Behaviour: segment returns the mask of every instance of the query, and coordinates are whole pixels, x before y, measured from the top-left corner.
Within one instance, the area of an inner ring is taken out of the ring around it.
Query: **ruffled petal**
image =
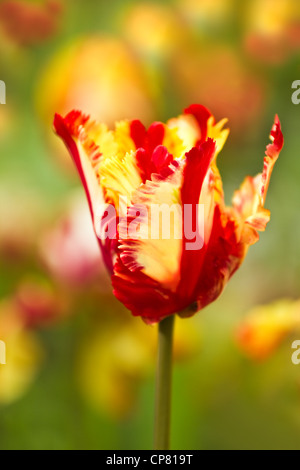
[[[214,212],[214,216],[211,234],[208,245],[206,249],[201,268],[200,273],[195,290],[195,297],[197,304],[197,310],[199,310],[215,300],[221,293],[226,284],[230,278],[238,268],[242,262],[245,256],[247,248],[245,244],[240,243],[237,236],[237,224],[235,219],[231,217],[230,213],[221,211],[223,210],[217,205]]]
[[[129,271],[119,257],[114,266],[114,274],[112,280],[113,291],[116,298],[128,308],[134,316],[140,316],[145,322],[150,324],[159,322],[165,317],[173,313],[176,313],[179,306],[176,294],[167,289],[162,288],[160,284],[147,276],[138,270],[134,271]]]
[[[64,141],[71,154],[85,188],[93,215],[98,204],[93,204],[96,193],[100,191],[105,202],[114,204],[118,209],[119,197],[130,197],[135,190],[142,182],[136,161],[135,146],[130,134],[130,122],[122,121],[116,124],[115,130],[109,130],[106,125],[94,122],[88,117],[77,111],[73,111],[64,118],[58,115],[55,116],[54,125],[56,132]]]
[[[215,119],[211,112],[205,107],[201,105],[195,104],[190,106],[184,110],[185,115],[194,117],[198,125],[199,130],[199,134],[198,143],[202,143],[208,138],[212,138],[216,143],[216,155],[221,151],[226,141],[229,134],[229,129],[222,129],[228,120],[225,118],[220,121],[221,122],[216,123]]]
[[[163,144],[165,132],[165,125],[159,122],[152,123],[147,131],[139,120],[135,120],[130,123],[130,134],[135,144],[136,150],[136,160],[142,182],[144,183],[148,180],[151,180],[152,174],[160,174],[163,169],[167,168],[169,164],[173,161],[173,156]]]
[[[205,221],[209,228],[209,235],[204,238],[209,240],[207,245],[198,257],[197,261],[199,275],[193,295],[197,301],[192,304],[190,309],[186,309],[183,313],[184,316],[192,315],[198,310],[203,308],[217,298],[230,278],[241,264],[247,252],[249,245],[255,243],[258,239],[258,231],[264,230],[271,214],[263,206],[272,170],[283,145],[283,139],[277,115],[271,134],[272,144],[267,147],[263,173],[254,178],[247,177],[241,188],[234,196],[234,211],[225,206],[221,187],[221,180],[214,160],[203,184],[200,201],[205,199],[213,217],[211,224],[209,213],[205,213]],[[214,198],[208,183],[210,178],[214,189]],[[191,268],[193,260],[186,264]],[[211,197],[211,204],[208,203]]]
[[[210,166],[215,156],[216,148],[216,143],[211,139],[209,139],[198,147],[193,149],[187,154],[183,177],[183,184],[181,190],[181,198],[184,211],[188,211],[188,206],[190,206],[191,212],[189,218],[184,218],[183,249],[180,268],[181,280],[177,290],[178,296],[188,305],[193,300],[195,300],[194,292],[199,278],[203,261],[209,240],[211,231],[207,229],[206,224],[211,222],[206,218],[211,207],[207,207],[207,200],[201,199],[202,191],[208,190],[204,186],[210,171]],[[193,231],[195,235],[193,239],[190,236]],[[203,211],[199,210],[199,206]]]
[[[278,117],[276,115],[275,122],[271,134],[272,144],[267,146],[263,173],[254,178],[247,177],[240,190],[234,194],[234,210],[225,207],[223,202],[218,203],[218,199],[215,197],[216,204],[214,210],[213,224],[210,233],[209,242],[204,254],[200,274],[195,292],[197,300],[197,309],[203,308],[217,298],[230,278],[241,264],[247,252],[249,245],[255,243],[258,239],[258,231],[264,230],[270,217],[270,212],[263,207],[267,189],[272,171],[283,145],[283,138]]]
[[[70,153],[77,169],[86,193],[94,227],[102,252],[106,266],[112,273],[112,258],[116,247],[115,238],[102,236],[107,228],[108,218],[104,217],[108,202],[118,210],[119,197],[130,197],[134,190],[140,185],[141,181],[133,152],[134,144],[130,136],[129,122],[125,121],[118,122],[114,131],[109,131],[106,125],[97,123],[78,111],[73,111],[64,118],[55,114],[54,127],[57,134],[61,137]],[[109,226],[116,225],[116,212],[109,219]]]
[[[142,182],[142,180],[138,169],[135,152],[132,151],[125,154],[115,154],[101,160],[99,167],[99,173],[101,176],[101,184],[103,188],[106,202],[113,204],[118,211],[120,198],[127,199],[129,204],[134,191],[138,188]]]
[[[182,181],[182,173],[181,168],[176,168],[172,175],[163,181],[159,180],[148,181],[137,190],[133,197],[133,204],[128,210],[127,217],[120,218],[119,229],[119,247],[120,257],[125,266],[132,272],[139,270],[160,284],[164,288],[174,291],[179,281],[182,246],[182,209],[179,189]]]
[[[235,192],[233,199],[233,208],[237,216],[240,220],[241,229],[241,238],[245,243],[252,244],[256,242],[258,238],[258,231],[264,231],[270,218],[270,212],[264,208],[264,205],[271,176],[274,167],[284,143],[280,122],[277,115],[270,135],[272,143],[267,146],[266,150],[266,154],[264,158],[263,172],[254,177],[247,177],[244,181],[239,190]]]
[[[211,162],[214,157],[216,149],[215,143],[210,139],[198,148],[193,148],[186,156],[186,160],[179,167],[174,169],[174,173],[164,181],[149,181],[137,191],[133,200],[137,204],[135,210],[141,207],[147,207],[146,215],[134,220],[134,215],[129,208],[129,218],[119,224],[120,239],[119,256],[114,268],[114,274],[112,281],[116,297],[120,300],[136,315],[142,316],[145,321],[152,322],[158,322],[164,317],[182,310],[193,303],[196,286],[201,268],[200,258],[204,256],[202,250],[203,240],[198,238],[202,230],[196,223],[195,212],[198,208],[198,204],[202,186]],[[163,238],[159,227],[159,237],[155,239],[151,238],[151,225],[147,216],[147,212],[151,213],[152,204],[165,204],[166,208],[173,208],[173,222],[170,226],[171,237]],[[138,224],[140,233],[143,239],[125,238],[122,234],[132,223],[134,229]],[[185,219],[184,204],[192,207],[190,219]],[[193,249],[187,248],[194,243],[197,244],[200,240],[200,244]],[[190,237],[192,225],[194,230],[194,237]],[[177,231],[178,237],[171,236]],[[204,223],[202,219],[196,222]]]
[[[54,124],[54,128],[56,132],[63,140],[75,164],[85,190],[94,226],[95,227],[97,218],[102,216],[104,208],[104,197],[99,178],[98,169],[101,158],[101,154],[99,148],[91,137],[98,134],[101,130],[97,124],[89,120],[89,117],[82,114],[81,112],[73,111],[64,118],[57,114],[55,115]]]

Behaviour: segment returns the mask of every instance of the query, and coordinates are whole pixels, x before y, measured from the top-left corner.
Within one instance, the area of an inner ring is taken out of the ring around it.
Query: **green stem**
[[[172,355],[173,335],[175,315],[171,315],[162,320],[159,324],[158,341],[158,351],[156,377],[155,402],[154,444],[154,450],[169,450],[170,440],[171,389],[172,375]]]

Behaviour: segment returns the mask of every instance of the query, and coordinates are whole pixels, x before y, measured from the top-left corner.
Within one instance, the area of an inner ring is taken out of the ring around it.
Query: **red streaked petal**
[[[159,122],[155,122],[150,125],[150,126],[147,133],[147,146],[152,153],[153,151],[157,146],[162,144],[165,132],[165,126],[163,123]]]
[[[164,178],[173,172],[170,166],[172,162],[176,167],[176,164],[173,160],[173,156],[168,152],[167,148],[159,144],[153,151],[151,155],[148,150],[141,148],[136,151],[136,159],[137,165],[140,170],[141,177],[144,183],[148,180],[153,179],[153,176]]]
[[[169,165],[173,160],[173,156],[168,152],[167,148],[162,145],[158,145],[154,150],[152,154],[152,162],[154,166],[157,170],[158,174],[160,174],[161,170],[169,166]]]
[[[118,219],[115,210],[111,211],[110,209],[114,206],[108,206],[104,213],[102,218],[100,222],[100,230],[97,234],[104,262],[110,274],[112,275],[114,270],[114,260],[115,254],[117,250],[117,231]]]
[[[265,191],[268,185],[274,164],[278,157],[283,144],[283,139],[278,118],[276,117],[271,136],[273,143],[267,147],[266,156],[264,160],[264,172],[255,178],[247,177],[240,191],[236,192],[234,200],[234,207],[240,217],[235,217],[235,213],[221,205],[216,204],[213,223],[208,245],[206,249],[199,277],[195,291],[198,309],[202,309],[217,298],[230,278],[242,263],[249,245],[255,243],[258,239],[258,230],[264,230],[271,214],[263,206]]]
[[[284,143],[279,119],[276,115],[274,124],[271,131],[270,137],[273,142],[266,147],[266,153],[264,159],[263,172],[254,177],[247,177],[242,184],[239,190],[234,193],[233,202],[233,207],[237,214],[241,218],[240,224],[244,225],[241,231],[241,236],[245,243],[253,244],[257,241],[258,237],[257,231],[261,231],[265,230],[267,224],[270,219],[270,212],[264,208],[264,205],[271,176],[274,167]]]
[[[184,113],[193,115],[196,119],[200,128],[201,132],[201,136],[200,141],[201,143],[205,141],[207,136],[207,124],[208,120],[212,115],[212,114],[207,108],[202,105],[197,104],[193,104],[184,110]]]
[[[183,174],[183,183],[181,191],[182,204],[197,204],[199,201],[202,185],[206,176],[207,172],[216,152],[216,147],[215,142],[211,139],[209,139],[199,147],[195,147],[186,154],[186,162]]]
[[[168,315],[176,313],[180,306],[174,293],[166,289],[163,289],[160,284],[139,271],[131,272],[122,262],[119,258],[114,267],[114,274],[112,277],[113,292],[117,299],[121,302],[131,311],[134,316],[141,316],[144,321],[149,324],[158,322]]]
[[[127,218],[121,218],[119,225],[119,247],[120,257],[124,265],[131,271],[139,270],[160,284],[164,288],[174,291],[179,281],[180,269],[180,262],[182,247],[182,212],[180,196],[180,189],[182,173],[182,169],[178,168],[172,175],[164,180],[148,181],[137,190],[132,199],[133,204],[128,210]]]
[[[136,149],[143,148],[147,151],[152,154],[153,151],[157,146],[162,144],[164,136],[165,130],[164,124],[160,122],[153,122],[147,131],[143,124],[139,120],[135,120],[130,122],[130,135],[135,144]]]
[[[56,113],[54,120],[54,128],[57,134],[62,138],[75,164],[85,190],[94,225],[95,223],[96,212],[99,216],[99,211],[104,209],[104,201],[101,187],[100,186],[97,173],[95,170],[101,156],[98,148],[94,142],[89,139],[88,135],[84,133],[84,127],[87,126],[91,128],[94,124],[90,122],[88,117],[77,111],[73,111],[67,115],[65,119]]]
[[[130,124],[130,135],[137,149],[144,147],[145,140],[147,133],[147,132],[144,125],[138,120],[133,120]]]
[[[192,220],[187,220],[183,217],[183,242],[181,264],[180,270],[181,278],[177,291],[179,297],[189,299],[189,303],[193,298],[193,293],[201,271],[201,267],[204,257],[208,239],[200,241],[200,238],[205,236],[205,231],[202,225],[206,220],[197,220],[199,214],[197,204],[199,204],[202,187],[211,163],[214,158],[216,150],[216,143],[211,139],[209,139],[199,147],[192,149],[186,156],[186,163],[183,175],[183,184],[181,190],[181,195],[182,205],[185,212],[187,205],[191,205],[192,213]],[[187,239],[187,222],[190,227],[189,231],[194,227],[198,231],[194,240]],[[191,243],[195,245],[195,249],[191,249]],[[203,235],[200,234],[203,230]]]
[[[213,226],[200,273],[194,294],[197,301],[198,310],[203,308],[207,305],[215,300],[221,293],[226,284],[230,278],[238,268],[243,260],[247,249],[245,245],[238,242],[236,231],[236,221],[231,218],[230,214],[224,213],[219,206],[216,206],[214,216]]]
[[[278,117],[276,114],[274,124],[271,131],[270,136],[272,143],[267,146],[266,151],[266,155],[264,159],[264,166],[261,181],[261,186],[260,191],[262,200],[260,205],[264,205],[265,200],[267,191],[269,184],[271,175],[275,164],[283,147],[284,142],[283,135],[281,129],[281,125]]]
[[[165,133],[165,128],[164,124],[157,122],[152,123],[147,131],[139,120],[135,120],[130,123],[130,134],[136,146],[136,159],[141,177],[144,183],[149,179],[150,181],[152,173],[160,173],[161,168],[161,158],[158,159],[157,148],[162,146]],[[169,153],[168,157],[169,161],[174,160]],[[163,165],[165,168],[166,164]]]
[[[170,249],[170,240],[123,240],[119,247],[120,255],[114,269],[115,273],[112,280],[115,294],[135,315],[139,315],[151,322],[160,321],[163,317],[180,311],[189,306],[196,300],[195,289],[198,281],[205,252],[201,250],[197,251],[185,251],[176,262],[175,249]],[[186,156],[186,162],[183,170],[179,167],[177,172],[183,171],[183,182],[180,193],[182,199],[181,203],[192,204],[195,208],[199,200],[202,185],[216,150],[215,142],[210,139],[199,147],[192,149]],[[150,197],[152,203],[166,201],[166,192],[162,198],[163,184],[169,188],[169,194],[172,201],[174,189],[168,180],[159,183],[149,182],[145,185],[144,192],[136,202],[144,203]],[[176,272],[181,275],[176,282],[178,286],[174,291],[170,283],[170,279],[176,280],[175,273],[170,277],[164,274],[165,283],[158,276],[163,273],[158,269],[158,265],[171,267],[170,257],[174,257]],[[144,252],[142,245],[146,246],[146,254],[154,256],[154,264],[146,257],[140,257],[139,253]],[[192,240],[182,239],[173,242],[179,243],[181,252],[185,242]],[[163,259],[164,251],[169,254],[169,261]],[[153,195],[153,192],[158,196],[157,202]],[[147,262],[146,269],[141,261]],[[157,277],[153,276],[153,272],[157,272]],[[125,231],[122,226],[120,232]],[[162,247],[162,251],[156,249]],[[180,184],[181,177],[177,184]],[[172,176],[176,179],[176,175]]]

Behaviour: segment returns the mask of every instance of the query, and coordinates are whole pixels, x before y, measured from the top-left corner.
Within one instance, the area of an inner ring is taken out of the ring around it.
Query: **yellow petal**
[[[131,223],[121,220],[119,228],[121,257],[124,264],[131,270],[139,269],[145,274],[160,283],[163,287],[175,290],[180,279],[180,262],[182,251],[182,213],[179,192],[180,179],[177,173],[166,181],[161,182],[149,181],[136,192],[133,199],[137,211],[142,205],[145,211]]]
[[[142,181],[139,170],[136,163],[135,152],[131,151],[122,156],[122,153],[114,154],[102,160],[99,167],[99,174],[101,174],[101,185],[105,193],[106,202],[113,203],[117,210],[119,207],[119,197],[127,198],[129,204],[133,193],[140,185]]]
[[[208,119],[207,126],[207,137],[209,137],[216,141],[216,155],[221,151],[228,137],[230,131],[228,128],[224,129],[223,130],[224,125],[228,122],[227,118],[222,119],[222,120],[215,124],[214,117],[212,116]]]
[[[164,139],[163,144],[174,157],[175,159],[184,157],[185,153],[195,146],[197,142],[201,136],[200,130],[196,120],[192,115],[182,115],[177,118],[170,119],[166,124],[165,135]]]

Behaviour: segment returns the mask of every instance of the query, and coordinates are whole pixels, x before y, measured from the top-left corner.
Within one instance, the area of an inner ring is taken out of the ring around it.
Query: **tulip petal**
[[[131,311],[134,316],[141,316],[144,321],[150,324],[158,322],[168,315],[176,312],[179,307],[176,295],[169,290],[165,289],[157,282],[147,276],[140,271],[130,271],[123,263],[119,257],[114,266],[114,274],[112,277],[113,292],[117,299],[121,302]]]
[[[165,133],[164,137],[163,144],[173,155],[175,159],[183,159],[186,153],[191,149],[196,146],[201,137],[201,132],[198,125],[197,121],[194,116],[190,115],[182,115],[178,117],[170,119],[166,124]]]
[[[229,134],[229,129],[222,129],[228,120],[225,118],[217,123],[216,122],[214,117],[208,109],[201,105],[191,105],[190,107],[186,108],[184,112],[188,117],[193,116],[197,122],[200,129],[200,135],[198,143],[202,143],[208,138],[212,138],[216,143],[216,155],[221,151],[226,141]]]
[[[233,208],[244,223],[244,228],[241,235],[244,242],[251,244],[255,243],[258,238],[257,231],[264,231],[270,218],[270,212],[264,208],[264,204],[272,172],[284,143],[279,119],[276,115],[275,120],[270,136],[272,143],[267,146],[264,161],[263,172],[259,174],[255,178],[249,177],[246,178],[238,191],[235,192],[233,199]]]
[[[73,111],[64,118],[57,114],[55,115],[54,124],[54,128],[56,132],[63,140],[75,164],[85,190],[91,214],[93,225],[99,245],[101,249],[104,261],[109,271],[112,272],[112,254],[114,246],[114,242],[108,239],[104,241],[99,238],[99,234],[102,230],[102,222],[106,207],[103,191],[100,183],[100,179],[98,170],[102,155],[99,151],[99,148],[91,138],[91,136],[105,135],[101,140],[103,144],[102,148],[106,153],[106,145],[111,146],[111,139],[103,130],[103,126],[90,121],[88,117],[77,111]]]
[[[264,159],[264,166],[262,176],[261,186],[260,190],[261,196],[261,205],[263,205],[265,201],[266,195],[270,180],[271,175],[275,164],[283,147],[284,142],[283,135],[281,129],[281,125],[278,117],[276,114],[274,124],[271,131],[270,138],[273,142],[267,146],[266,151],[266,155]]]
[[[55,115],[54,124],[54,128],[57,134],[61,137],[70,153],[75,164],[85,190],[94,225],[95,226],[97,213],[99,216],[99,210],[104,209],[103,204],[104,203],[103,192],[100,185],[97,169],[101,156],[99,148],[90,137],[90,133],[98,133],[97,124],[89,121],[88,117],[77,111],[73,111],[64,118],[57,114]]]
[[[163,144],[165,132],[165,128],[164,124],[158,122],[152,123],[147,131],[140,121],[135,120],[130,123],[130,134],[136,146],[136,159],[140,174],[143,183],[151,179],[152,174],[160,174],[163,169],[168,167],[169,163],[173,160],[173,156],[169,152]]]
[[[283,140],[278,117],[276,116],[274,125],[271,134],[272,144],[267,147],[263,173],[254,178],[247,177],[240,190],[235,193],[233,202],[234,210],[226,208],[224,204],[216,202],[213,221],[208,245],[206,249],[195,293],[198,309],[203,308],[217,298],[230,278],[238,268],[244,259],[249,245],[255,243],[258,239],[257,231],[264,230],[271,214],[263,206],[272,170],[282,148]]]
[[[201,250],[197,251],[191,251],[185,250],[186,242],[192,242],[183,235],[182,239],[168,239],[124,240],[120,240],[119,257],[114,267],[115,274],[112,278],[114,293],[118,299],[130,309],[134,315],[141,316],[148,322],[158,322],[164,317],[182,310],[194,302],[194,292],[201,268],[200,258],[202,259],[204,255]],[[145,205],[151,211],[150,205],[158,202],[160,204],[165,203],[169,208],[173,204],[189,204],[193,206],[198,204],[202,186],[210,164],[214,157],[216,149],[215,143],[210,139],[200,147],[192,149],[186,156],[186,163],[174,170],[174,175],[163,181],[149,181],[137,191],[133,202]],[[176,229],[180,232],[184,223],[183,212],[178,210],[174,215],[174,220],[178,225]],[[148,234],[151,229],[149,225],[149,219],[142,219],[137,222],[142,226],[141,231]],[[121,221],[119,229],[121,234],[128,225],[128,220],[125,228]]]
[[[215,119],[212,115],[208,120],[207,125],[207,136],[208,138],[212,138],[216,143],[216,155],[218,155],[222,149],[225,144],[229,134],[230,130],[227,128],[223,129],[224,126],[228,121],[227,117],[223,119],[217,123],[215,123]]]
[[[193,148],[186,156],[186,165],[184,169],[183,180],[181,191],[182,204],[185,209],[189,203],[194,209],[198,202],[205,205],[206,201],[201,202],[201,194],[206,177],[209,171],[210,165],[214,158],[216,150],[216,143],[211,139],[209,139],[197,148]],[[202,241],[202,246],[197,247],[196,238],[193,240],[188,239],[187,234],[190,229],[187,232],[187,221],[190,225],[194,225],[195,220],[184,220],[183,252],[182,254],[180,271],[181,273],[181,281],[178,287],[178,295],[183,298],[189,299],[193,299],[193,293],[201,271],[201,267],[205,255],[206,247],[210,236],[209,232],[204,229],[208,219],[205,216],[203,220],[199,220],[197,228],[199,232],[197,236],[200,234],[200,224],[204,225],[203,229],[204,237]],[[194,243],[196,249],[187,249],[193,245],[190,243]],[[191,219],[197,219],[193,215]]]
[[[140,270],[149,277],[160,283],[163,287],[174,291],[179,281],[179,270],[182,246],[182,212],[179,188],[181,184],[181,169],[177,168],[172,175],[164,181],[148,181],[137,190],[133,197],[133,206],[128,209],[128,217],[120,219],[119,228],[120,258],[127,268],[132,271]]]
[[[136,161],[136,154],[132,151],[125,154],[126,155],[118,154],[112,155],[102,160],[99,166],[99,172],[101,175],[101,183],[105,193],[105,200],[108,202],[113,204],[118,211],[120,197],[126,198],[130,201],[133,193],[142,182]]]
[[[95,123],[78,111],[73,111],[64,118],[58,115],[55,116],[54,125],[56,132],[64,141],[71,154],[80,176],[88,198],[91,211],[94,220],[95,209],[99,206],[99,193],[102,199],[101,211],[103,214],[103,197],[106,203],[113,203],[117,208],[119,196],[130,198],[132,193],[142,183],[136,161],[134,143],[130,135],[130,122],[124,121],[117,123],[114,131],[108,130],[107,125]]]
[[[205,141],[207,137],[207,132],[208,128],[207,126],[208,120],[212,117],[212,113],[205,107],[202,105],[197,104],[193,104],[184,110],[185,114],[194,116],[197,121],[198,124],[200,129],[200,138],[199,140],[201,143]]]

